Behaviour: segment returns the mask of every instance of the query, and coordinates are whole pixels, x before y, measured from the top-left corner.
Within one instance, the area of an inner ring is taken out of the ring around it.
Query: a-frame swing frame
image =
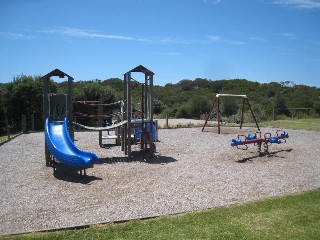
[[[242,109],[241,112],[240,129],[242,129],[243,122],[243,118],[244,106],[247,105],[248,105],[254,120],[257,128],[260,132],[260,128],[258,124],[255,116],[253,112],[247,96],[245,95],[224,94],[223,94],[217,94],[213,103],[208,113],[207,117],[203,126],[202,131],[204,131],[205,126],[206,126],[212,112],[216,104],[217,104],[217,112],[218,130],[218,134],[220,134],[220,124],[221,120],[220,109],[220,97],[242,97],[243,99]]]

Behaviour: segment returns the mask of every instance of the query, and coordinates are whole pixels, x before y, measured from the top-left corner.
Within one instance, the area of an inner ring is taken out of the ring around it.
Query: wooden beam
[[[247,98],[247,96],[246,95],[242,95],[228,94],[216,94],[216,98],[217,96],[219,99],[220,96],[229,97],[227,96],[234,97],[238,97]]]

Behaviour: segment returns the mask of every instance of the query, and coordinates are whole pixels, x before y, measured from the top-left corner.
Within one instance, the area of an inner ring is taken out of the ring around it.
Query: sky
[[[77,81],[82,80],[117,78],[122,79],[124,73],[141,64],[155,73],[154,84],[163,86],[168,83],[176,83],[184,79],[206,78],[212,80],[241,78],[263,83],[289,81],[299,84],[320,87],[320,0],[86,0],[0,0],[0,82],[11,82],[14,77],[22,74],[35,76],[44,75],[57,68],[71,76]],[[133,77],[143,79],[142,74]]]

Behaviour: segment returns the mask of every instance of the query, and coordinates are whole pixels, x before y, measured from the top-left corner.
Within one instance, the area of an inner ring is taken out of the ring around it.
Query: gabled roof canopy
[[[141,72],[148,75],[154,75],[154,73],[148,69],[141,65],[138,66],[129,71],[130,72]]]
[[[56,69],[47,74],[42,77],[42,79],[49,78],[55,76],[60,77],[58,78],[62,78],[67,77],[72,79],[73,81],[73,78],[69,75],[65,73],[58,69]]]

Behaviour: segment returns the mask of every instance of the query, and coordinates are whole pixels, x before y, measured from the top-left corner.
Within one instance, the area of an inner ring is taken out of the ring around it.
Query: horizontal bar
[[[237,97],[241,97],[246,98],[248,97],[246,95],[242,95],[228,94],[216,94],[216,97],[220,98],[218,97],[223,96]]]

